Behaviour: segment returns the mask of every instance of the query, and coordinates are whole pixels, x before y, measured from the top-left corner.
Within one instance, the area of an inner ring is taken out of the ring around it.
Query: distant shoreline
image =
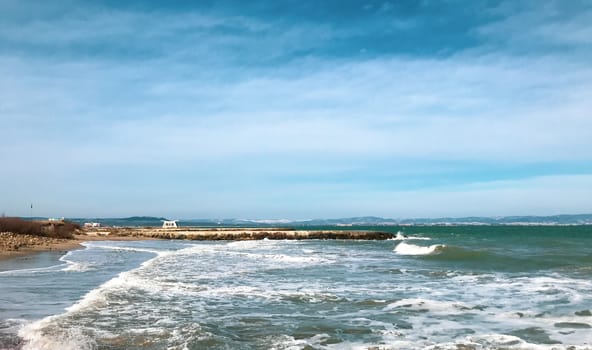
[[[261,228],[288,227],[302,229],[316,229],[320,227],[346,227],[355,230],[362,227],[381,227],[434,226],[448,225],[453,226],[479,226],[484,225],[499,226],[551,226],[592,225],[592,213],[587,214],[567,214],[543,216],[531,216],[527,215],[490,217],[484,216],[413,218],[389,218],[374,216],[332,218],[307,219],[303,220],[297,219],[190,219],[187,218],[176,220],[183,227],[200,227],[221,228],[234,227],[238,228],[253,227]],[[154,227],[161,226],[163,221],[171,220],[163,217],[141,216],[113,218],[67,218],[71,221],[81,225],[94,222],[103,226],[116,227]]]

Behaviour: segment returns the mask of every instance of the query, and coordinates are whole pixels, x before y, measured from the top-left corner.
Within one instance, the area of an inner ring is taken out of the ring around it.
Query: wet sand
[[[9,259],[15,257],[24,256],[47,251],[64,251],[64,253],[70,250],[84,248],[80,243],[87,241],[114,240],[142,240],[155,239],[148,237],[120,236],[110,236],[79,234],[75,235],[73,239],[63,239],[8,233],[0,233],[0,260]]]

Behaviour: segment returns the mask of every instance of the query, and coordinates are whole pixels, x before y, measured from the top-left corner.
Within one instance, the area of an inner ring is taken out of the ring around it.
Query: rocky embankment
[[[69,240],[39,236],[24,234],[17,234],[9,232],[2,232],[0,235],[0,251],[17,251],[33,247],[49,247],[58,243],[61,243]]]
[[[163,239],[207,240],[260,240],[265,239],[278,240],[329,239],[356,240],[385,240],[392,237],[391,233],[375,231],[352,231],[330,230],[298,230],[288,229],[230,228],[182,228],[172,229],[150,228],[106,228],[99,230],[91,230],[87,231],[88,235],[102,236],[106,237],[113,236],[141,237]]]

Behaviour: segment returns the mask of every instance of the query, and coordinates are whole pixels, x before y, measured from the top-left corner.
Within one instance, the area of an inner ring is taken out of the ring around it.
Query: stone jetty
[[[90,236],[117,237],[139,237],[162,239],[207,240],[260,240],[264,239],[277,240],[331,239],[352,240],[385,240],[394,236],[389,232],[372,231],[338,230],[303,230],[280,228],[203,228],[199,227],[167,228],[168,229],[149,227],[118,227],[115,228],[86,229],[86,234]]]

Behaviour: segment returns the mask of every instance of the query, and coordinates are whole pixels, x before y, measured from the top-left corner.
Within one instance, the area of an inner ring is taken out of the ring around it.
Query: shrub
[[[45,236],[43,230],[43,226],[39,222],[29,221],[18,218],[6,217],[0,219],[0,232],[11,232],[17,234],[28,234],[41,236]]]
[[[51,237],[62,238],[73,238],[73,235],[76,231],[81,229],[80,225],[78,224],[67,221],[64,221],[54,226],[54,229],[52,233],[50,230],[50,235]]]

